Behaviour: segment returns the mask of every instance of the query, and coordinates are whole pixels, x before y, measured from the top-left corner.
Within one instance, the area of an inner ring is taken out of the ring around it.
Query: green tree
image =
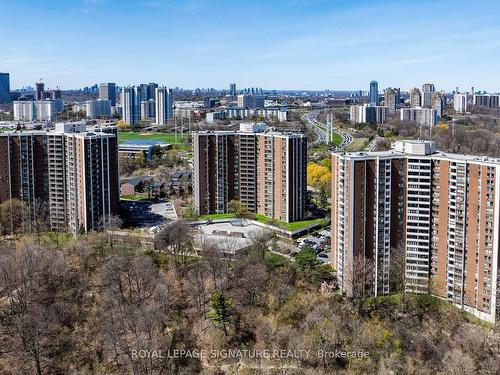
[[[231,323],[232,319],[232,313],[233,303],[231,299],[225,297],[222,291],[216,291],[210,298],[210,307],[211,309],[208,314],[209,317],[216,326],[222,327],[226,336],[227,336],[227,326]]]
[[[232,199],[228,204],[228,212],[233,213],[238,217],[252,218],[252,214],[246,205],[240,201],[236,199]]]
[[[317,259],[316,254],[312,248],[306,246],[298,253],[295,259],[296,263],[301,270],[314,270],[319,265],[319,261]]]

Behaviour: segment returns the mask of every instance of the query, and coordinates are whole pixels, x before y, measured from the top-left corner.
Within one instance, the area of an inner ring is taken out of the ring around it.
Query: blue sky
[[[493,92],[500,91],[500,1],[402,1],[382,1],[290,0],[286,1],[236,0],[0,0],[0,71],[11,72],[11,86],[15,88],[32,84],[41,77],[48,87],[74,88],[105,81],[116,82],[121,85],[151,82],[188,88],[203,87],[227,87],[230,82],[236,82],[239,87],[252,86],[281,89],[368,89],[369,81],[376,78],[380,88],[395,86],[404,89],[434,81],[437,89],[451,90],[458,86],[465,90],[471,86]]]

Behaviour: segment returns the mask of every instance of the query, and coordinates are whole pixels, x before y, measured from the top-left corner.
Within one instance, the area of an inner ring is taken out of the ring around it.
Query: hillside
[[[75,240],[66,237],[63,245],[57,246],[54,239],[44,238],[39,245],[28,239],[3,242],[0,258],[0,374],[342,374],[496,374],[500,364],[500,337],[498,329],[481,325],[447,303],[425,296],[406,295],[360,301],[349,301],[334,290],[331,271],[305,256],[293,263],[266,252],[266,243],[257,240],[248,256],[236,261],[221,260],[216,251],[209,251],[206,258],[188,258],[182,255],[182,236],[165,243],[165,253],[136,252],[137,245],[130,241],[126,248],[113,246],[104,234],[92,234]]]

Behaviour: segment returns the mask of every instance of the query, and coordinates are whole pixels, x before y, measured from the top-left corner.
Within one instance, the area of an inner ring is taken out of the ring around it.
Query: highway
[[[313,144],[315,147],[322,143],[327,144],[326,124],[322,123],[317,120],[317,117],[320,112],[319,109],[311,112],[306,113],[302,118],[310,124],[317,134],[318,138]],[[342,140],[341,144],[337,146],[338,150],[344,148],[351,144],[353,140],[350,134],[337,128],[333,128],[333,131],[341,136]]]
[[[365,147],[365,151],[374,151],[376,148],[378,143],[382,138],[378,136],[375,136],[369,144]]]

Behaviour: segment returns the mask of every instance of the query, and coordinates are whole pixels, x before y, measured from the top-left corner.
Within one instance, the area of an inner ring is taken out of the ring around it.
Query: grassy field
[[[332,140],[331,141],[333,145],[337,146],[341,144],[342,142],[342,137],[337,133],[333,132],[332,136]]]
[[[119,143],[123,143],[130,140],[156,140],[171,144],[177,149],[185,149],[189,148],[182,142],[189,137],[187,134],[179,134],[175,135],[174,133],[147,133],[131,132],[127,132],[119,131]]]
[[[260,214],[255,214],[255,220],[262,223],[266,224],[270,224],[275,223],[280,227],[287,230],[294,231],[298,229],[304,228],[310,225],[315,224],[320,224],[323,226],[327,224],[327,220],[323,218],[300,221],[289,223],[283,221],[275,220]],[[216,214],[202,215],[198,218],[201,220],[206,220],[210,219],[214,220],[219,219],[223,219],[236,218],[236,215],[233,213],[225,213],[223,214]]]
[[[352,143],[348,146],[347,145],[346,151],[352,152],[359,151],[363,150],[368,144],[369,143],[369,139],[367,138],[354,138]]]

